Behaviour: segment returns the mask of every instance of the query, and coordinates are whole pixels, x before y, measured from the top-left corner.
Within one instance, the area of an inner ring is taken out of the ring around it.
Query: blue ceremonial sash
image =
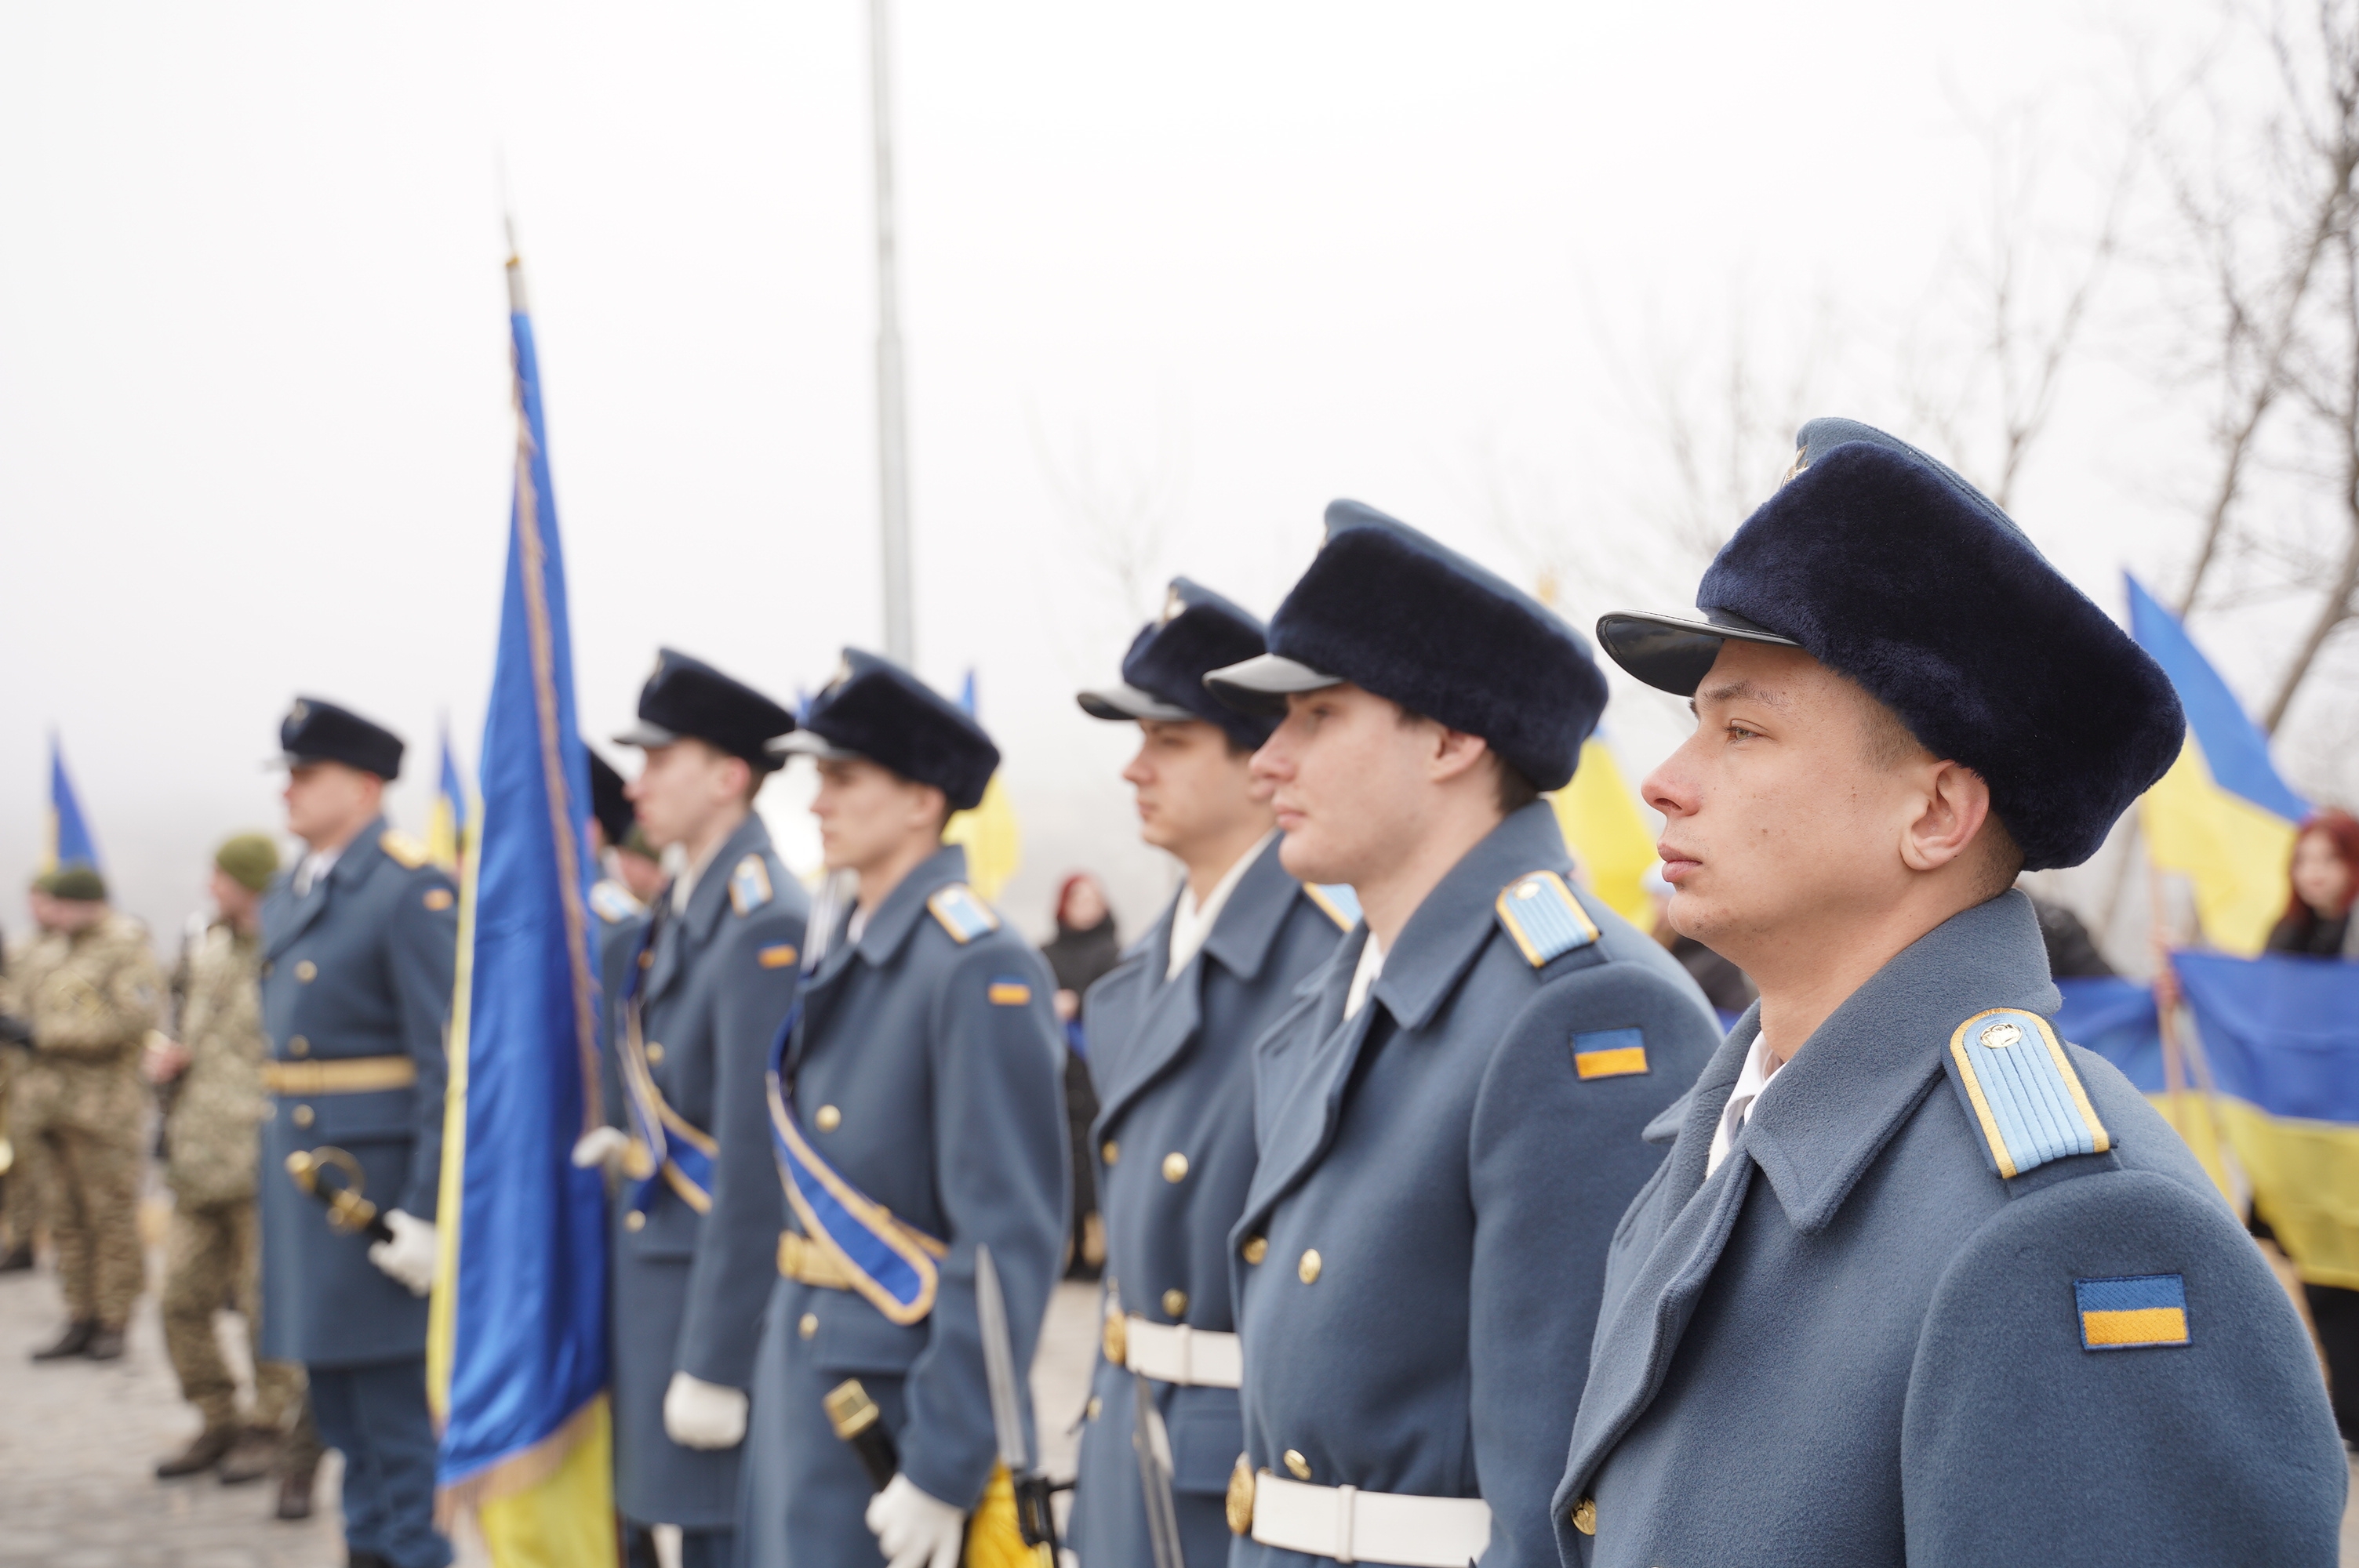
[[[660,1181],[700,1215],[710,1212],[716,1141],[669,1108],[653,1080],[644,1042],[640,989],[647,968],[645,962],[662,921],[660,914],[645,927],[629,968],[623,1000],[625,1029],[618,1058],[632,1139],[625,1155],[625,1173],[633,1182],[628,1207],[643,1213]]]
[[[772,1143],[785,1194],[807,1237],[833,1255],[847,1268],[852,1288],[893,1323],[908,1326],[924,1320],[934,1304],[938,1283],[938,1260],[947,1254],[948,1246],[897,1219],[834,1171],[805,1141],[783,1064],[802,1010],[799,995],[772,1044],[767,1074],[767,1092]]]

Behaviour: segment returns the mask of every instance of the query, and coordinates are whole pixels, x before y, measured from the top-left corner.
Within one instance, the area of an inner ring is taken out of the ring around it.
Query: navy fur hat
[[[397,778],[406,745],[397,734],[348,709],[314,697],[297,697],[279,727],[283,763],[289,767],[322,762],[333,762],[375,774],[388,783]]]
[[[1338,500],[1325,511],[1326,539],[1319,554],[1270,620],[1267,654],[1212,673],[1205,682],[1223,700],[1251,710],[1283,713],[1285,694],[1350,682],[1455,730],[1481,736],[1495,752],[1542,791],[1561,788],[1575,773],[1581,749],[1605,707],[1607,688],[1587,640],[1530,595],[1411,527],[1356,502]]]
[[[941,788],[952,810],[969,810],[978,805],[1001,757],[994,742],[973,717],[891,661],[857,649],[846,648],[836,677],[810,702],[799,730],[772,744],[775,752],[828,757],[858,756],[874,762],[911,781]]]
[[[1083,710],[1098,719],[1202,720],[1217,726],[1239,747],[1256,750],[1276,728],[1275,715],[1242,710],[1214,698],[1203,682],[1208,672],[1256,657],[1267,649],[1263,622],[1223,597],[1182,577],[1171,580],[1162,615],[1139,631],[1121,665],[1121,685],[1080,692],[1076,699]]]
[[[619,744],[647,748],[669,745],[684,738],[693,738],[748,762],[758,773],[775,771],[782,762],[766,749],[769,741],[796,729],[796,719],[785,707],[703,662],[671,649],[659,649],[657,665],[643,687],[637,708],[638,723],[613,739]]]
[[[636,823],[636,809],[625,795],[625,782],[615,767],[585,743],[584,748],[591,775],[592,815],[599,824],[609,846],[621,847]]]
[[[1974,770],[1990,784],[1994,810],[2024,853],[2027,871],[2080,864],[2094,853],[2119,816],[2179,757],[2185,727],[2169,679],[2117,623],[2053,568],[2006,514],[1952,470],[1906,443],[1856,421],[1821,418],[1803,427],[1788,480],[1734,535],[1707,571],[1696,594],[1704,622],[1641,614],[1608,614],[1598,622],[1599,641],[1629,673],[1664,690],[1690,696],[1729,638],[1795,646],[1860,685],[1892,710],[1928,750]]]

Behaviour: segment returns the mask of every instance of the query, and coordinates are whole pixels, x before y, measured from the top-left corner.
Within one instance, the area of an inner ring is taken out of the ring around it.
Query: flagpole
[[[904,370],[898,318],[897,265],[892,138],[889,0],[870,0],[878,325],[876,343],[877,369],[879,490],[886,652],[905,667],[914,665]]]

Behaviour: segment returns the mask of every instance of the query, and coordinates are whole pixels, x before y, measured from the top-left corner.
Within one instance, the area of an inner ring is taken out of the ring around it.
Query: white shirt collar
[[[684,914],[696,885],[728,840],[728,836],[714,843],[701,857],[692,861],[684,860],[673,878],[670,897],[670,913],[676,915]]]
[[[331,872],[346,846],[340,845],[324,850],[315,849],[307,854],[299,864],[294,883],[294,891],[297,898],[307,897],[312,889]]]
[[[1166,980],[1176,978],[1206,943],[1229,898],[1246,872],[1276,836],[1275,828],[1262,837],[1226,871],[1200,906],[1190,885],[1183,885],[1172,914]]]
[[[1757,1032],[1716,1128],[1708,1154],[1707,1177],[1717,1171],[1731,1152],[1734,1141],[1770,1078],[1763,1036]]]
[[[1347,1022],[1355,1017],[1364,1005],[1375,983],[1380,978],[1385,963],[1385,951],[1371,930],[1367,934],[1346,998],[1343,1017]]]

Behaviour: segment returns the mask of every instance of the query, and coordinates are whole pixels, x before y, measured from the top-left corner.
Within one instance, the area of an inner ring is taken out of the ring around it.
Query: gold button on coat
[[[293,1108],[290,1118],[298,1128],[307,1128],[312,1125],[316,1116],[311,1107],[299,1104]]]
[[[1304,1284],[1314,1283],[1320,1276],[1322,1265],[1321,1254],[1315,1249],[1305,1249],[1299,1262],[1298,1276]]]
[[[1299,1451],[1288,1449],[1283,1455],[1283,1461],[1288,1470],[1298,1480],[1308,1481],[1311,1478],[1312,1471],[1309,1462]]]
[[[1088,1401],[1084,1414],[1086,1420],[1093,1421],[1099,1418],[1102,1409],[1102,1400],[1093,1395]]]
[[[1127,1333],[1125,1317],[1117,1306],[1109,1304],[1103,1325],[1102,1345],[1107,1361],[1116,1367],[1126,1367]]]
[[[299,982],[308,983],[315,979],[318,972],[316,963],[307,959],[299,962],[296,967],[295,973]]]
[[[816,1335],[820,1326],[817,1315],[813,1313],[806,1313],[799,1319],[798,1331],[801,1338],[808,1340],[813,1338]]]
[[[635,1233],[642,1229],[647,1223],[644,1212],[635,1210],[626,1214],[624,1224],[626,1230]]]
[[[821,1132],[833,1131],[841,1125],[842,1114],[838,1107],[831,1104],[820,1107],[814,1117],[815,1125]]]
[[[1164,1159],[1160,1169],[1166,1182],[1176,1184],[1183,1180],[1189,1173],[1190,1163],[1186,1155],[1179,1152],[1171,1152]]]
[[[1100,1151],[1103,1162],[1110,1167],[1118,1163],[1120,1151],[1117,1141],[1109,1139],[1103,1143]]]
[[[1257,1265],[1265,1260],[1268,1250],[1268,1240],[1264,1235],[1253,1235],[1243,1243],[1240,1250],[1243,1260],[1249,1265]]]
[[[297,1057],[307,1056],[310,1048],[308,1039],[300,1035],[295,1035],[288,1041],[288,1049],[291,1055]]]
[[[1176,1321],[1184,1317],[1189,1303],[1189,1297],[1184,1291],[1175,1288],[1165,1292],[1161,1298],[1161,1304],[1167,1316]]]
[[[1594,1536],[1596,1532],[1596,1506],[1593,1498],[1583,1496],[1571,1512],[1570,1519],[1575,1529],[1582,1534],[1588,1536]]]
[[[649,1042],[646,1048],[647,1058],[652,1064],[659,1064],[664,1060],[666,1053],[665,1048],[660,1043]]]

